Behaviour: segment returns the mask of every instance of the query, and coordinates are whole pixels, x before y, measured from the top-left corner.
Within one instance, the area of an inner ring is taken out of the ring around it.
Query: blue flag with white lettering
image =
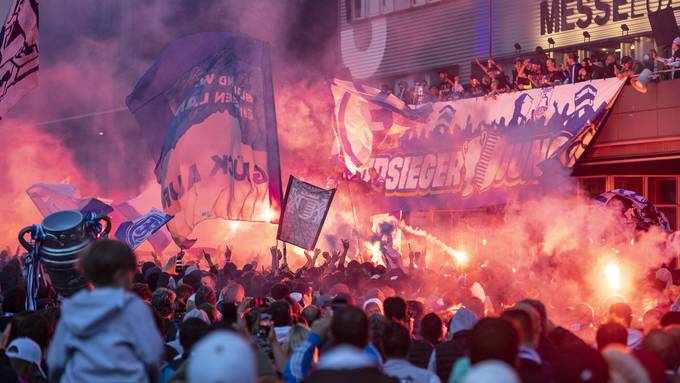
[[[270,222],[277,222],[282,192],[269,47],[267,43],[231,33],[201,33],[178,39],[169,45],[139,81],[127,100],[127,105],[141,126],[150,148],[157,161],[155,172],[161,187],[161,199],[163,211],[176,217],[167,227],[177,244],[183,243],[201,221],[216,218],[235,220]]]
[[[171,220],[173,216],[167,214],[156,208],[152,208],[148,213],[132,221],[126,221],[121,224],[116,231],[115,236],[120,240],[128,244],[131,248],[135,249],[154,233]]]

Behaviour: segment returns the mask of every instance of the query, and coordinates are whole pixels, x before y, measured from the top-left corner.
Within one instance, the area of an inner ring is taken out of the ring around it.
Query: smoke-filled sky
[[[20,227],[39,221],[41,217],[25,195],[26,188],[36,182],[68,182],[77,186],[83,196],[93,195],[123,201],[144,193],[147,204],[158,206],[160,200],[152,170],[154,164],[139,133],[141,129],[125,107],[125,99],[139,78],[167,44],[178,37],[205,31],[236,32],[267,41],[271,44],[283,177],[284,182],[290,173],[320,182],[325,179],[323,159],[330,156],[331,136],[330,94],[324,81],[335,68],[336,7],[334,1],[270,0],[241,1],[151,0],[147,1],[125,0],[53,0],[40,3],[40,86],[28,95],[0,121],[0,130],[5,142],[11,143],[0,156],[0,165],[9,170],[0,174],[0,194],[5,202],[0,209],[1,242],[11,241]]]

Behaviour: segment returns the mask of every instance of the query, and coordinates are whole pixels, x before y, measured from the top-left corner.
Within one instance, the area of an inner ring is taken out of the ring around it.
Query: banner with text
[[[335,189],[327,190],[313,185],[290,176],[287,188],[285,200],[277,235],[277,239],[308,250],[314,249],[335,193]]]
[[[556,175],[557,171],[572,167],[585,151],[624,84],[622,80],[613,78],[504,94],[489,98],[481,97],[429,104],[411,108],[393,95],[384,94],[377,89],[335,79],[331,86],[335,102],[337,148],[346,168],[353,174],[359,172],[365,181],[384,186],[387,209],[422,210],[441,208],[469,208],[507,202],[509,187],[535,185]]]
[[[208,219],[219,218],[235,220],[273,222],[277,220],[281,197],[280,169],[269,51],[269,45],[260,41],[228,33],[203,33],[179,39],[169,45],[138,83],[127,101],[128,106],[142,126],[151,149],[158,157],[156,176],[162,188],[161,202],[164,211],[176,217],[167,225],[176,243],[183,244],[198,223]]]

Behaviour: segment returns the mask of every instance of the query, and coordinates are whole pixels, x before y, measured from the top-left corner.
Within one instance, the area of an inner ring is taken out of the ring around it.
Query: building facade
[[[680,19],[680,0],[345,0],[338,4],[340,59],[355,80],[374,85],[404,80],[411,83],[425,79],[429,83],[438,82],[437,71],[444,68],[468,81],[475,58],[484,59],[491,56],[508,71],[514,57],[528,57],[539,45],[560,62],[567,53],[578,52],[580,58],[614,54],[620,58],[627,54],[642,62],[648,61],[651,50],[667,51],[671,42],[655,42],[648,15],[659,10],[672,9],[676,19]],[[680,96],[680,79],[650,85],[647,93],[643,94],[626,85],[594,141],[572,171],[582,196],[592,196],[613,188],[626,188],[644,195],[663,211],[676,231],[680,226]],[[461,223],[480,224],[499,211],[496,206],[488,209],[411,212],[407,215],[413,224],[446,235],[446,225],[454,226]]]

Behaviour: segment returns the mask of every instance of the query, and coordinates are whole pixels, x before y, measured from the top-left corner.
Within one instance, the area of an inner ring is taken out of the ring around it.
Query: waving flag
[[[56,184],[38,183],[29,187],[26,191],[29,197],[44,217],[55,212],[63,210],[80,210],[82,199],[76,187],[69,184]]]
[[[153,208],[143,216],[133,221],[126,221],[121,224],[116,231],[115,236],[120,240],[125,242],[133,249],[138,247],[143,242],[174,217],[163,213],[160,209]]]
[[[115,222],[128,221],[134,221],[138,219],[143,215],[134,207],[134,199],[125,202],[119,203],[115,205],[115,212],[112,216],[112,220]],[[163,227],[156,231],[147,238],[147,239],[152,246],[155,253],[160,255],[163,251],[171,242],[171,238],[166,228]]]
[[[327,190],[297,179],[291,175],[288,184],[283,211],[277,234],[278,239],[308,250],[314,249],[335,193],[335,189]]]
[[[1,44],[0,49],[0,116],[4,116],[7,111],[18,102],[21,98],[38,84],[39,53],[38,14],[38,0],[13,0],[8,14],[0,33]]]
[[[177,244],[185,243],[196,225],[204,220],[216,218],[251,221],[271,221],[277,219],[281,200],[281,186],[278,147],[268,44],[256,40],[228,33],[201,33],[176,40],[167,47],[153,65],[139,81],[126,103],[140,124],[152,152],[158,161],[155,171],[162,190],[161,197],[163,211],[176,217],[167,226]]]
[[[381,93],[376,89],[336,79],[331,86],[335,102],[337,148],[346,168],[353,174],[360,173],[363,180],[383,183],[387,210],[412,210],[440,208],[468,208],[504,203],[513,191],[540,191],[558,174],[574,166],[592,140],[625,82],[615,78],[502,94],[491,98],[481,97],[429,104],[412,109],[394,96]],[[370,168],[376,169],[371,176]]]

